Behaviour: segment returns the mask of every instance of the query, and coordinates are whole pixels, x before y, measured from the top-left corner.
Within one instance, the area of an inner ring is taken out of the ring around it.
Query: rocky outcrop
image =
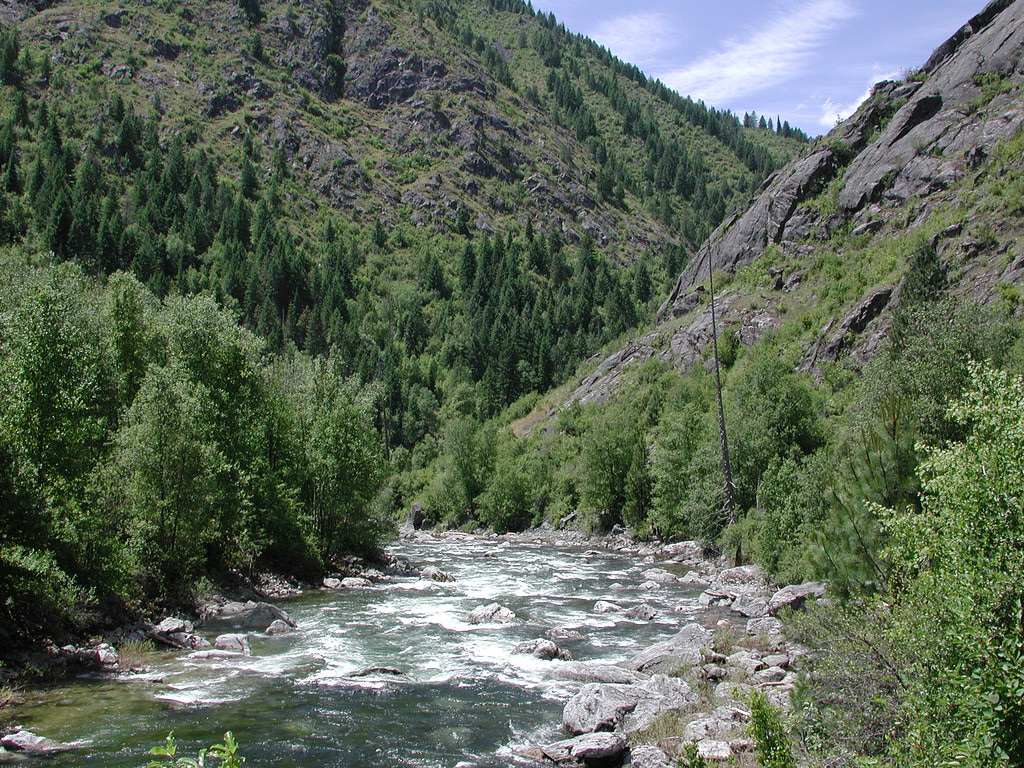
[[[831,320],[821,332],[819,339],[798,366],[798,370],[818,373],[821,363],[835,361],[854,344],[857,338],[892,302],[896,291],[893,286],[884,286],[868,293],[862,300],[855,305],[837,325]]]
[[[1024,4],[995,0],[937,50],[921,72],[927,79],[904,104],[874,142],[849,165],[837,202],[844,211],[855,211],[887,192],[902,201],[914,196],[930,194],[961,178],[967,167],[962,158],[979,152],[987,156],[998,142],[1014,136],[1024,123],[1024,109],[1009,106],[1009,99],[999,92],[1024,80]],[[1001,85],[986,93],[985,77]],[[991,114],[986,108],[991,106],[998,107]]]
[[[657,322],[663,321],[674,305],[691,292],[692,286],[708,278],[709,269],[732,271],[753,261],[762,255],[767,245],[781,243],[786,237],[786,228],[796,209],[798,204],[818,193],[833,178],[838,166],[834,150],[827,145],[796,161],[770,178],[765,184],[762,191],[745,213],[731,217],[719,226],[690,262],[678,279],[675,286],[657,314]]]

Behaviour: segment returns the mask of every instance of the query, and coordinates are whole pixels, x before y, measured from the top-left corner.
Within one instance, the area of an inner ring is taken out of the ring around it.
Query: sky
[[[840,118],[848,117],[869,94],[872,85],[922,66],[934,50],[988,3],[983,0],[706,0],[533,0],[534,9],[551,13],[571,31],[584,34],[682,94],[740,115],[750,111],[773,118],[778,116],[812,136],[828,132]]]

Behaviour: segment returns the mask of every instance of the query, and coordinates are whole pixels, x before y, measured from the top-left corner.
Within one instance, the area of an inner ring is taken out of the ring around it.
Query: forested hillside
[[[449,434],[467,433],[520,397],[558,385],[589,355],[648,316],[692,247],[807,139],[787,125],[744,127],[736,116],[684,99],[523,3],[164,3],[117,10],[78,0],[49,4],[5,4],[0,39],[0,240],[4,248],[2,441],[4,504],[3,588],[10,634],[22,634],[24,621],[55,628],[84,610],[162,596],[183,597],[198,575],[273,568],[314,573],[346,551],[373,548],[383,533],[381,522],[420,492],[383,478],[436,459]],[[473,494],[455,516],[472,515]]]

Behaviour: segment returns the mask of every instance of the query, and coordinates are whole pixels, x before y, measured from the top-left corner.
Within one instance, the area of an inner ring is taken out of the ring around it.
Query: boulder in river
[[[663,584],[670,584],[675,583],[679,580],[675,575],[664,569],[660,568],[652,568],[642,573],[645,580]]]
[[[250,654],[250,647],[246,635],[242,634],[222,634],[215,639],[214,644],[215,649],[248,655]]]
[[[272,636],[287,634],[295,630],[292,626],[280,619],[276,619],[269,625],[265,631],[265,634]]]
[[[342,587],[342,583],[340,579],[336,578],[328,577],[329,578],[324,578],[322,583],[325,588],[330,589],[338,589]]]
[[[572,655],[560,648],[553,641],[546,639],[537,639],[518,644],[513,651],[514,654],[530,654],[542,660],[551,660],[555,659],[570,660]]]
[[[398,668],[383,666],[373,666],[353,673],[348,676],[353,677],[386,676],[393,677],[407,677],[406,673]]]
[[[557,627],[545,631],[545,637],[550,640],[556,641],[561,640],[579,640],[584,638],[583,634],[576,630],[562,627]]]
[[[243,627],[247,629],[266,630],[274,622],[278,620],[282,621],[289,626],[294,628],[298,625],[281,609],[271,604],[264,602],[256,604],[251,610],[243,622]]]
[[[373,587],[373,582],[367,578],[357,577],[347,577],[341,580],[341,586],[346,589],[356,589]]]
[[[623,611],[622,607],[610,601],[600,600],[594,605],[594,613],[617,613]]]
[[[471,624],[483,624],[490,623],[509,624],[516,623],[517,619],[515,615],[511,610],[496,603],[493,603],[488,605],[479,607],[470,612],[468,619]]]
[[[69,748],[65,745],[40,736],[28,730],[19,729],[0,738],[0,746],[10,751],[30,755],[41,755],[52,754]]]
[[[420,580],[425,580],[439,582],[452,582],[456,580],[455,577],[433,566],[428,566],[419,575]]]
[[[642,604],[626,610],[623,614],[625,618],[642,621],[650,621],[657,617],[657,611],[648,605]]]

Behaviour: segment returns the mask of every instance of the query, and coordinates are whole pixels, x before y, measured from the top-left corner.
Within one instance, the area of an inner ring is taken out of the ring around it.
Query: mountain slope
[[[753,344],[767,332],[793,325],[794,311],[806,330],[789,339],[800,348],[800,369],[820,372],[820,365],[854,354],[862,363],[872,356],[899,303],[901,281],[921,237],[935,250],[952,292],[983,302],[1000,301],[1023,276],[1015,259],[1024,233],[1012,198],[1018,172],[1019,133],[1024,122],[1021,88],[1024,4],[995,0],[938,49],[923,68],[903,82],[880,83],[858,112],[768,180],[748,208],[727,218],[690,261],[657,313],[654,331],[628,344],[582,384],[570,400],[606,399],[625,365],[655,357],[686,369],[700,359],[711,338],[706,286],[709,268],[719,271],[721,324],[745,344]]]

